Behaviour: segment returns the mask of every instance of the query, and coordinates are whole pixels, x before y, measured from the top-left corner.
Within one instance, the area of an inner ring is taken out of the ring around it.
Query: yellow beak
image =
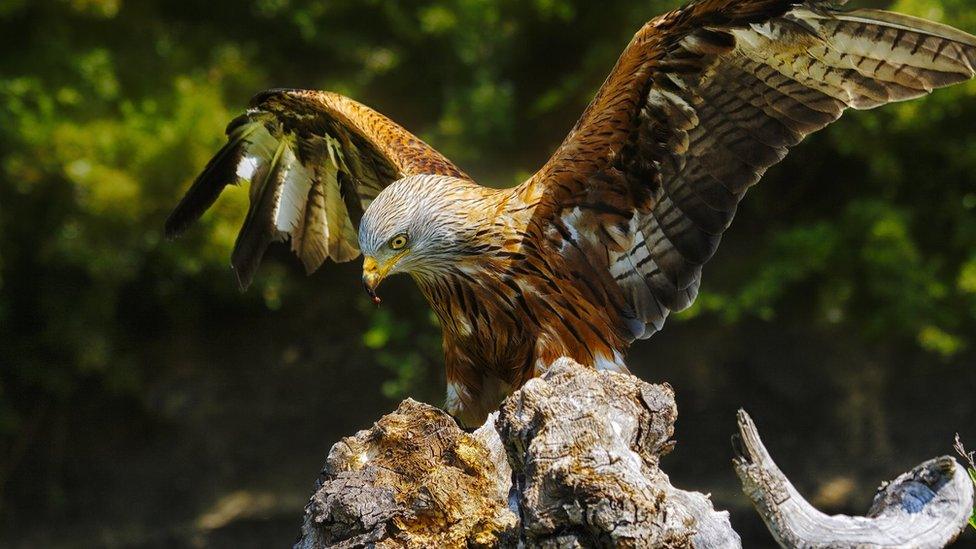
[[[364,259],[362,279],[365,290],[376,305],[380,304],[381,300],[377,294],[376,289],[385,277],[389,268],[381,268],[375,259],[367,255]]]

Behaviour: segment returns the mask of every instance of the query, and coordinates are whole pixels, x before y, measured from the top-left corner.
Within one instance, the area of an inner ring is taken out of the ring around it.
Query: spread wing
[[[619,311],[637,339],[647,337],[660,329],[669,312],[688,308],[697,296],[703,264],[713,256],[746,190],[806,136],[837,120],[846,108],[865,109],[912,98],[973,77],[976,64],[976,37],[944,25],[878,10],[843,11],[823,0],[701,0],[652,21],[639,31],[581,119],[545,167],[522,186],[522,192],[539,200],[538,218],[561,227],[558,234],[579,240],[588,261],[604,263],[627,303]]]
[[[166,222],[167,237],[178,237],[214,203],[226,185],[246,181],[250,182],[250,207],[234,248],[232,262],[242,289],[248,286],[270,242],[288,240],[309,273],[318,269],[328,257],[339,263],[359,257],[357,223],[366,208],[382,189],[403,176],[426,174],[468,178],[439,153],[384,116],[339,94],[301,90],[269,90],[256,96],[245,113],[230,123],[227,129],[228,141],[199,175]]]

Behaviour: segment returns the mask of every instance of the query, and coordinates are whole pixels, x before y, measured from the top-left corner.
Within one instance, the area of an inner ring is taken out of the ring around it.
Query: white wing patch
[[[278,231],[292,235],[301,228],[304,223],[307,199],[312,185],[312,177],[298,161],[290,148],[284,151],[281,161],[287,166],[284,185],[276,214],[275,223]]]
[[[252,156],[245,156],[238,165],[236,173],[237,176],[240,180],[251,181],[252,178],[259,164],[259,158]]]

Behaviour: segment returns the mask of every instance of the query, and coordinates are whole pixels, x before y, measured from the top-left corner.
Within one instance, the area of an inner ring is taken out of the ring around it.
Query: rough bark
[[[677,410],[670,386],[648,384],[632,376],[591,370],[561,359],[542,377],[526,383],[476,432],[467,434],[442,410],[410,400],[369,428],[334,445],[307,506],[297,549],[373,546],[442,547],[742,547],[738,536],[731,528],[726,512],[716,512],[707,496],[674,488],[660,466],[660,458],[670,451]],[[790,547],[895,547],[905,535],[926,534],[927,546],[943,546],[965,526],[966,516],[957,516],[965,501],[972,502],[972,486],[955,461],[945,457],[925,464],[883,489],[867,517],[827,517],[808,505],[771,461],[747,415],[740,415],[741,449],[735,464],[747,492],[779,541]]]
[[[973,507],[974,488],[966,470],[953,457],[945,456],[927,461],[880,487],[866,516],[828,516],[814,508],[803,498],[777,466],[762,442],[751,418],[741,410],[738,419],[740,433],[738,439],[734,464],[746,494],[752,501],[778,543],[783,547],[810,548],[941,548],[949,544],[964,530]]]
[[[741,547],[738,535],[731,529],[727,512],[716,512],[706,496],[676,490],[659,467],[660,458],[673,448],[672,434],[678,411],[670,385],[650,385],[633,376],[598,372],[582,368],[566,359],[556,362],[545,377],[532,380],[503,404],[496,426],[505,445],[514,474],[515,498],[521,513],[522,539],[532,547],[602,547]]]
[[[463,432],[449,415],[437,408],[408,399],[393,413],[383,417],[371,428],[344,439],[332,448],[305,511],[304,524],[296,548],[357,547],[374,544],[379,547],[484,547],[509,545],[516,533],[517,518],[507,505],[509,469],[497,434],[490,425],[470,434]]]
[[[530,381],[475,433],[466,435],[447,414],[435,408],[409,400],[369,429],[334,445],[309,502],[297,548],[352,547],[360,545],[430,547],[495,546],[597,547],[663,545],[673,547],[740,547],[739,539],[729,524],[727,512],[716,512],[705,495],[677,490],[658,466],[660,457],[669,452],[677,410],[670,386],[647,384],[630,375],[599,373],[564,359],[554,364],[544,377]]]

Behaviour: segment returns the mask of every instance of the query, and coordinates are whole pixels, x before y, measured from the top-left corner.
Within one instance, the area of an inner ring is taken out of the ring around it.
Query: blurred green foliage
[[[974,529],[976,529],[976,507],[974,507],[972,516],[970,517],[969,522],[970,526]],[[975,486],[976,484],[976,469],[969,469],[969,472]]]
[[[964,464],[975,487],[976,487],[976,461],[974,461],[974,452],[967,451],[963,445],[957,433],[955,448],[957,452],[962,459]],[[969,520],[969,523],[972,528],[976,529],[976,506],[974,506],[973,513]]]
[[[51,410],[83,393],[88,399],[140,397],[149,375],[142,342],[153,334],[200,330],[206,318],[232,319],[303,300],[311,290],[288,259],[267,261],[250,293],[238,294],[226,264],[245,210],[246,192],[230,190],[181,242],[160,239],[164,216],[223,140],[223,127],[257,90],[281,86],[338,90],[370,104],[422,136],[487,185],[513,185],[543,163],[591,97],[631,34],[648,18],[678,4],[669,0],[405,0],[219,0],[208,2],[157,0],[9,0],[0,3],[0,346],[0,450],[0,486],[14,469]],[[904,348],[922,348],[938,361],[957,361],[976,341],[976,83],[940,92],[925,100],[849,117],[807,142],[757,188],[742,207],[735,231],[749,237],[734,241],[705,272],[704,291],[694,308],[671,322],[707,317],[732,325],[753,319],[772,323],[785,314],[800,318],[813,330],[846,332],[869,348],[895,353]],[[387,371],[382,390],[390,398],[416,393],[439,365],[439,343],[428,312],[417,300],[411,312],[374,311],[363,300],[336,315],[371,318],[361,342]],[[976,9],[971,0],[898,0],[892,7],[976,32]],[[358,290],[352,279],[319,291],[344,295]],[[864,2],[858,5],[892,6],[889,1]]]
[[[415,323],[424,319],[407,319],[396,317],[388,308],[373,311],[371,327],[363,334],[362,340],[364,346],[375,351],[375,360],[392,376],[381,384],[381,391],[387,398],[398,399],[408,395],[417,393],[432,368],[438,367],[437,361],[441,352],[441,341],[434,331],[419,330]],[[432,326],[440,326],[436,317],[431,311],[425,319]],[[435,400],[440,397],[432,396]]]

